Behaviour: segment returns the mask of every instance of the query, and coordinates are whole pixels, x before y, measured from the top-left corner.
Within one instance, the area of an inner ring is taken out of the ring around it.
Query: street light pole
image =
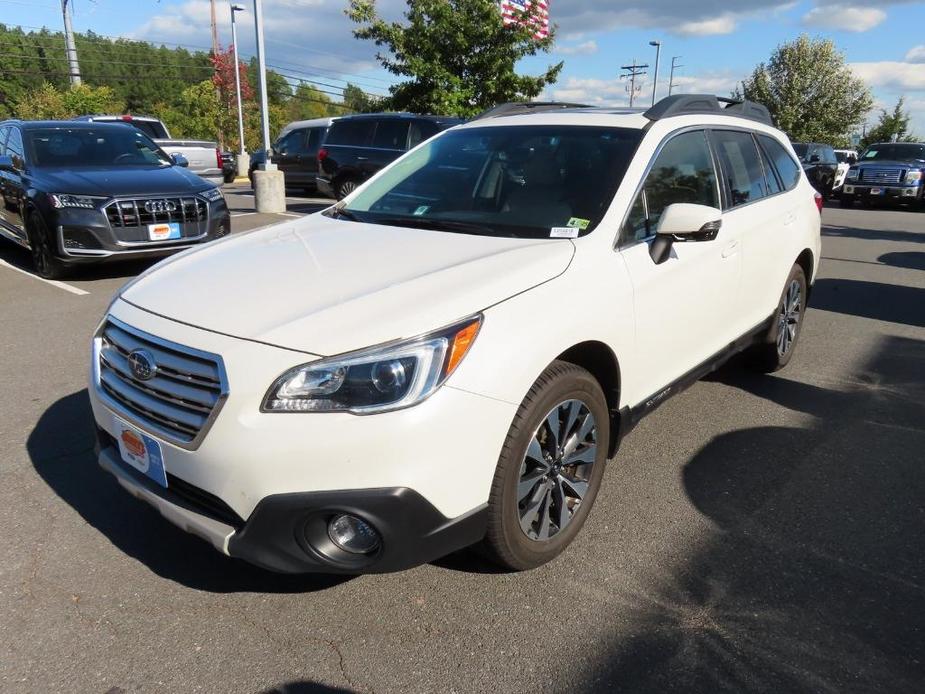
[[[652,94],[652,105],[655,106],[658,86],[659,66],[660,60],[661,42],[653,40],[649,42],[649,46],[653,46],[657,49]]]
[[[256,211],[260,213],[284,213],[286,209],[284,174],[271,160],[268,99],[263,31],[262,0],[254,0],[255,29],[260,91],[263,143],[265,154],[264,161],[254,173],[253,177]]]
[[[62,7],[66,44],[66,51],[69,68],[70,81],[72,86],[77,86],[81,85],[81,78],[77,56],[76,45],[74,39],[70,13],[68,6],[68,0],[62,0]]]
[[[239,153],[243,156],[245,152],[243,114],[243,110],[240,81],[237,37],[236,24],[236,13],[246,9],[243,5],[231,3],[230,7],[231,11],[231,21],[234,67],[238,117],[239,141]]]

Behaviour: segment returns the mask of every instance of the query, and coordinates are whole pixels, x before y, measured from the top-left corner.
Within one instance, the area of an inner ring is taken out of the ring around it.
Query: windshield
[[[160,122],[154,121],[149,121],[134,119],[130,121],[121,121],[137,129],[153,139],[167,139],[168,135],[165,128]]]
[[[886,144],[879,144],[870,146],[864,153],[861,159],[865,161],[876,160],[897,160],[902,161],[913,160],[925,160],[925,145],[906,143],[888,143]]]
[[[804,143],[793,143],[793,149],[800,159],[804,159],[806,157],[808,149],[808,145]]]
[[[530,238],[571,237],[590,233],[605,215],[643,133],[635,129],[571,126],[491,126],[451,131],[424,144],[384,172],[357,194],[348,206],[335,208],[330,214],[366,222],[487,235]]]
[[[173,164],[172,160],[145,135],[134,128],[105,126],[101,127],[55,128],[28,130],[24,133],[32,164],[39,167],[45,166],[71,168],[77,167],[168,166]]]

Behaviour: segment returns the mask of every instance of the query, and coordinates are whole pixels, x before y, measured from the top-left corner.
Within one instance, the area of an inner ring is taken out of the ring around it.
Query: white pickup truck
[[[148,136],[170,156],[180,155],[186,159],[190,171],[218,186],[222,186],[223,178],[221,152],[216,142],[199,140],[171,139],[169,132],[163,122],[152,116],[124,115],[91,115],[79,116],[73,120],[96,122],[123,122],[136,128]]]

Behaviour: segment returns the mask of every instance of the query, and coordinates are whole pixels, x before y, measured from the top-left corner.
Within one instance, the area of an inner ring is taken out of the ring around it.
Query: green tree
[[[347,112],[365,113],[375,112],[380,110],[384,107],[383,100],[365,92],[358,86],[348,82],[344,90],[342,100],[344,107]]]
[[[872,128],[861,141],[862,148],[874,143],[892,141],[894,137],[901,142],[918,142],[918,138],[909,131],[910,116],[905,107],[905,97],[900,97],[891,113],[882,108],[877,125]]]
[[[355,36],[387,49],[389,55],[377,54],[378,61],[391,73],[410,79],[390,88],[389,108],[424,113],[470,116],[503,102],[530,99],[541,93],[545,86],[556,81],[563,64],[550,65],[544,74],[537,76],[518,75],[515,68],[520,59],[550,50],[555,34],[537,40],[528,24],[537,17],[538,5],[534,4],[521,19],[522,23],[504,25],[498,3],[494,0],[407,0],[406,23],[387,22],[378,15],[374,0],[351,0],[346,14],[361,27],[353,32]]]
[[[54,120],[71,118],[78,115],[98,113],[121,113],[124,105],[115,96],[112,89],[106,86],[96,87],[84,84],[61,90],[46,81],[38,88],[27,92],[17,100],[14,111],[18,118],[41,120],[45,119]]]
[[[345,111],[344,107],[332,101],[329,96],[310,84],[301,82],[296,88],[286,107],[286,116],[288,121],[306,120],[325,117],[333,115],[343,115]]]
[[[172,104],[162,103],[157,105],[156,112],[173,136],[211,140],[216,139],[216,133],[220,130],[223,112],[219,95],[211,80],[205,80],[183,90],[178,99]]]
[[[873,105],[873,98],[867,85],[853,74],[833,42],[825,39],[813,39],[804,35],[791,42],[780,45],[772,54],[768,62],[759,64],[733,95],[765,104],[778,126],[794,140],[846,145],[852,132],[863,122]]]

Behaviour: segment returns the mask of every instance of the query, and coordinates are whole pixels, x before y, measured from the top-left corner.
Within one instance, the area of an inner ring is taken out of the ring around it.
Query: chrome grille
[[[173,222],[184,223],[198,223],[208,221],[208,203],[197,197],[166,197],[168,198],[119,199],[107,204],[104,209],[110,224],[114,228],[144,226],[148,224]]]
[[[875,184],[879,183],[886,184],[897,184],[904,178],[905,170],[894,168],[867,168],[860,171],[860,179],[867,183]]]
[[[112,400],[130,421],[158,436],[186,447],[196,447],[227,395],[227,387],[221,357],[172,343],[134,329],[110,316],[98,335],[99,389]],[[137,377],[129,362],[129,355],[141,349],[154,360],[156,367],[153,377],[143,380]]]

